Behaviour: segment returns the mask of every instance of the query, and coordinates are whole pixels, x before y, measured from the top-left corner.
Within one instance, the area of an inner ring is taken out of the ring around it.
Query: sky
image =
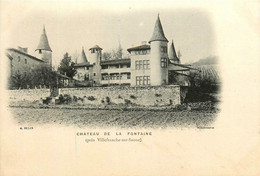
[[[103,48],[103,52],[108,52],[118,47],[120,41],[124,54],[127,54],[126,48],[139,45],[144,41],[148,42],[152,35],[156,19],[159,12],[159,14],[166,38],[169,40],[169,46],[173,39],[176,51],[180,50],[182,55],[181,59],[182,63],[190,63],[209,56],[216,55],[214,27],[210,14],[205,9],[174,6],[171,4],[167,5],[167,3],[162,6],[150,5],[146,2],[140,3],[107,3],[98,1],[96,4],[92,2],[70,3],[72,2],[56,3],[24,3],[22,6],[12,5],[14,16],[10,11],[10,24],[12,27],[9,31],[9,37],[8,47],[16,48],[18,46],[29,48],[29,54],[35,55],[34,51],[38,45],[44,24],[45,26],[50,46],[53,51],[53,64],[58,65],[64,54],[67,52],[71,55],[73,59],[81,52],[83,46],[88,57],[89,53],[88,49],[97,44]]]

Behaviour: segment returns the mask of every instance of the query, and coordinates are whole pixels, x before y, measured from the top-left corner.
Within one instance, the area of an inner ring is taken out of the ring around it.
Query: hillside
[[[218,83],[220,82],[220,78],[218,62],[218,57],[214,56],[210,56],[206,58],[205,58],[191,64],[193,67],[201,71],[201,78],[203,79],[207,79],[212,81],[216,83]]]
[[[198,61],[191,64],[195,66],[206,65],[214,65],[218,64],[218,57],[216,56],[208,56],[208,57],[201,59]]]

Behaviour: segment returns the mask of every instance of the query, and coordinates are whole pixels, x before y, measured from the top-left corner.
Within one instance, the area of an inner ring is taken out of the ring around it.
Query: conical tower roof
[[[88,61],[83,47],[82,46],[82,51],[80,56],[79,56],[77,60],[77,64],[82,63],[87,63]]]
[[[173,40],[169,49],[169,60],[171,60],[175,62],[179,62],[179,58],[177,56],[174,45]]]
[[[43,32],[40,38],[40,39],[37,49],[34,51],[39,50],[45,50],[52,51],[49,44],[45,29],[45,25],[43,28]]]
[[[155,24],[155,25],[154,29],[153,34],[149,42],[150,43],[153,41],[164,41],[168,42],[167,38],[165,37],[161,22],[159,17],[159,13]]]

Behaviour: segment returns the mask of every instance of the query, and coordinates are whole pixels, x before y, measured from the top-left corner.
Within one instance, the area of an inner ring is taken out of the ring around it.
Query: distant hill
[[[221,82],[220,81],[220,77],[218,65],[218,57],[216,56],[210,56],[206,58],[205,58],[191,64],[193,67],[199,70],[200,70],[202,80],[203,79],[207,79],[217,83]]]
[[[218,64],[218,57],[216,56],[209,56],[206,58],[201,59],[198,61],[191,64],[195,66],[208,65],[213,65]]]

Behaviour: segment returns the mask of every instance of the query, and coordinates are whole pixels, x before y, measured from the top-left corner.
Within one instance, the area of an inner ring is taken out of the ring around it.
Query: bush
[[[95,97],[91,96],[90,95],[87,99],[90,101],[94,101],[95,99]]]
[[[130,100],[126,99],[124,100],[126,105],[129,105],[133,103],[130,101]]]
[[[156,93],[155,96],[157,97],[161,97],[163,95],[159,94]]]
[[[78,98],[75,96],[73,96],[73,101],[76,102],[77,102]]]
[[[133,95],[130,95],[131,100],[132,99],[136,99],[137,98]]]
[[[106,97],[106,103],[109,104],[110,104],[110,98],[108,97]]]

